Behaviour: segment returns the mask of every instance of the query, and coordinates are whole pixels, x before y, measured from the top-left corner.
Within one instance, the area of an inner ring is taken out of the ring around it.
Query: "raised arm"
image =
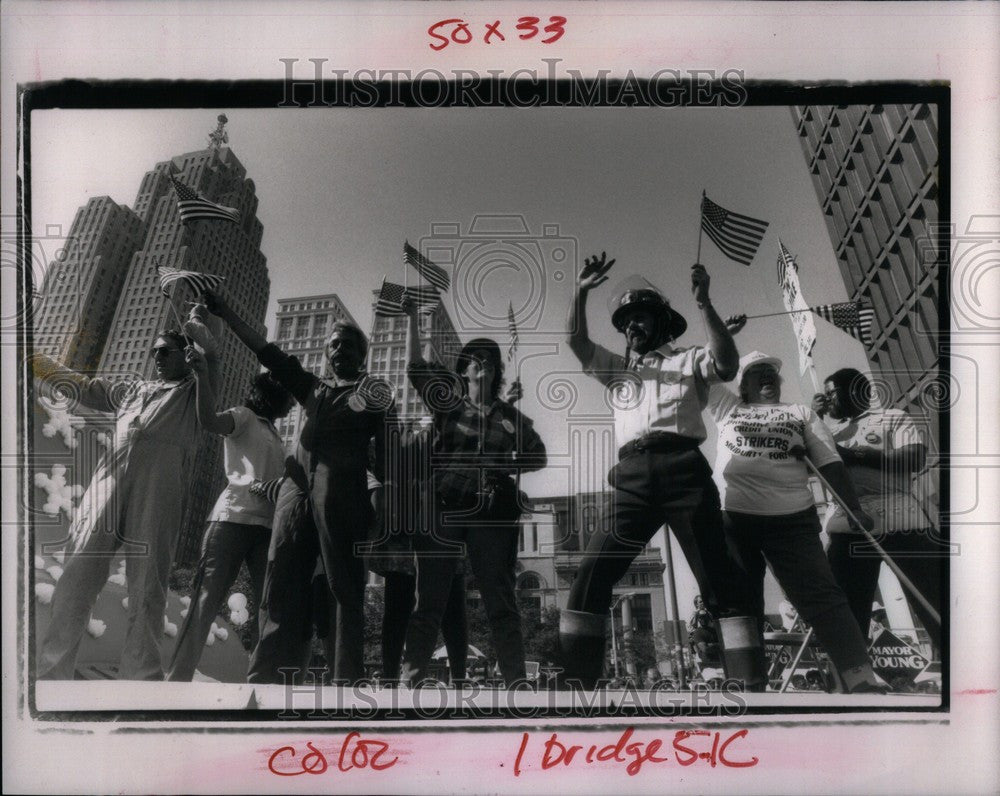
[[[584,266],[577,277],[575,292],[569,307],[566,326],[567,342],[570,348],[585,367],[593,360],[594,345],[589,336],[586,315],[586,302],[589,292],[594,288],[608,280],[607,273],[614,264],[615,258],[607,262],[605,251],[600,257],[594,256],[585,259]]]
[[[212,291],[206,291],[203,295],[205,303],[209,311],[216,315],[226,323],[236,335],[250,350],[259,355],[261,351],[268,343],[267,339],[248,324],[233,311],[219,295]]]
[[[245,345],[253,351],[262,365],[268,369],[279,383],[287,389],[299,403],[305,404],[318,380],[316,376],[302,368],[301,364],[296,357],[284,353],[277,346],[268,343],[265,337],[252,328],[235,313],[218,294],[207,290],[203,295],[208,310],[222,319]]]
[[[72,384],[80,404],[94,410],[111,413],[117,412],[118,406],[111,401],[109,384],[105,379],[88,377],[66,367],[44,354],[36,354],[29,360],[32,373],[42,391],[52,393],[51,385],[55,382],[59,382]]]
[[[192,345],[186,349],[185,358],[192,370],[196,381],[196,416],[201,426],[210,432],[222,435],[229,435],[235,430],[235,421],[230,413],[220,413],[216,411],[216,394],[214,380],[211,372],[214,366],[205,355],[196,350]]]
[[[695,263],[691,271],[692,292],[703,317],[708,335],[708,347],[714,359],[716,371],[723,381],[731,381],[736,375],[739,365],[739,354],[732,335],[713,307],[709,295],[710,278],[704,266]]]

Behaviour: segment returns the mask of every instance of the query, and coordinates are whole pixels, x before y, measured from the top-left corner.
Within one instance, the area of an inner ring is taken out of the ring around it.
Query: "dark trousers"
[[[745,579],[726,543],[718,491],[712,479],[710,466],[698,449],[673,452],[644,451],[625,458],[610,471],[608,479],[615,492],[605,514],[603,527],[594,534],[582,559],[568,599],[567,609],[600,615],[606,614],[612,602],[612,590],[661,525],[667,523],[683,550],[709,610],[716,616],[745,614],[748,602]]]
[[[300,478],[286,478],[278,497],[260,609],[260,640],[251,657],[248,681],[252,683],[285,683],[287,678],[302,677],[309,661],[313,624],[311,585],[319,555],[337,611],[332,649],[335,660],[335,681],[351,683],[364,677],[364,619],[363,606],[366,569],[356,546],[365,540],[371,514],[364,472],[331,473],[322,466],[316,470],[310,493],[305,492]],[[282,676],[281,669],[294,670]]]
[[[520,616],[515,593],[515,568],[519,527],[514,520],[499,524],[488,515],[479,514],[462,525],[442,523],[439,509],[432,534],[418,534],[414,539],[417,569],[416,606],[411,616],[407,630],[402,680],[413,686],[425,678],[438,636],[456,572],[461,561],[461,546],[463,542],[476,582],[484,603],[502,674],[508,684],[525,677],[524,650]]]
[[[863,634],[867,637],[882,559],[860,535],[833,532],[827,554],[833,574],[846,596],[852,612]],[[941,542],[929,538],[930,531],[895,532],[876,537],[879,544],[933,606],[940,612],[943,572],[946,553]],[[904,585],[911,607],[921,619],[936,648],[940,649],[941,627],[913,595],[911,591]],[[852,544],[860,548],[851,553]]]
[[[765,559],[781,587],[802,618],[813,627],[816,636],[837,668],[842,671],[868,663],[867,645],[851,613],[847,599],[835,579],[823,550],[819,536],[820,524],[814,507],[794,514],[770,516],[725,512],[726,534],[747,576],[754,615],[763,624]]]
[[[390,572],[385,574],[384,607],[381,642],[384,679],[396,681],[399,677],[403,651],[409,619],[416,605],[416,576],[403,572]],[[448,656],[451,681],[465,680],[468,651],[468,636],[466,614],[466,593],[464,572],[458,571],[453,578],[441,622],[441,630]]]
[[[192,587],[191,600],[167,673],[167,681],[191,681],[203,651],[209,631],[220,607],[223,598],[237,578],[241,565],[245,562],[248,567],[255,604],[259,605],[262,590],[271,530],[262,526],[213,520],[207,527],[202,545],[202,553]],[[253,629],[255,644],[257,634],[254,620]]]

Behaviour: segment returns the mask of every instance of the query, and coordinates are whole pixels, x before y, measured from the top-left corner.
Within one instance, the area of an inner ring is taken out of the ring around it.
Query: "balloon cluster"
[[[34,484],[46,492],[47,498],[41,509],[46,513],[52,515],[58,515],[60,511],[64,511],[68,516],[75,508],[73,500],[80,497],[83,493],[83,487],[79,485],[69,485],[66,480],[66,466],[61,464],[54,464],[51,469],[51,474],[41,473],[35,473]]]
[[[50,419],[42,427],[42,434],[47,438],[52,438],[60,434],[66,447],[72,449],[76,447],[77,441],[70,420],[70,413],[58,407],[51,407],[44,403],[40,403]]]

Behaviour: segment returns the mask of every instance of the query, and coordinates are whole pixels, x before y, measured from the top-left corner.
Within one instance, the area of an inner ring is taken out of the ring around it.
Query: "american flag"
[[[266,481],[255,480],[251,483],[248,489],[250,493],[262,498],[268,502],[276,504],[280,489],[284,480],[284,476]]]
[[[701,228],[727,257],[749,267],[759,247],[768,226],[767,222],[726,210],[703,195],[701,212]]]
[[[200,195],[197,191],[178,181],[170,174],[170,178],[177,196],[177,200],[181,223],[202,220],[223,220],[235,223],[240,223],[240,214],[238,210],[211,202]]]
[[[221,276],[177,269],[169,266],[159,266],[157,270],[159,274],[162,295],[170,297],[169,287],[179,280],[184,280],[189,284],[197,295],[209,290],[214,290],[220,287],[225,278]]]
[[[374,309],[375,315],[385,317],[401,316],[405,314],[402,309],[402,302],[404,298],[409,298],[415,302],[418,307],[434,307],[440,300],[440,295],[435,287],[406,287],[393,283],[383,281]]]
[[[448,291],[450,287],[450,277],[444,269],[426,258],[406,241],[404,245],[404,262],[414,267],[423,279],[429,282],[441,291]]]
[[[509,302],[508,315],[508,329],[510,337],[510,342],[508,348],[508,360],[512,361],[517,350],[519,341],[518,335],[512,303]]]
[[[875,315],[874,310],[863,305],[859,302],[845,302],[842,303],[812,307],[812,311],[824,319],[862,342],[866,347],[871,345],[873,340],[872,331]]]

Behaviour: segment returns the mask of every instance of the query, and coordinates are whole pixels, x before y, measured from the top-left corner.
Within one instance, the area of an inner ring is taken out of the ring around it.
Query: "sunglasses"
[[[158,346],[151,349],[150,354],[151,357],[166,356],[172,353],[182,351],[179,348],[167,346]]]

